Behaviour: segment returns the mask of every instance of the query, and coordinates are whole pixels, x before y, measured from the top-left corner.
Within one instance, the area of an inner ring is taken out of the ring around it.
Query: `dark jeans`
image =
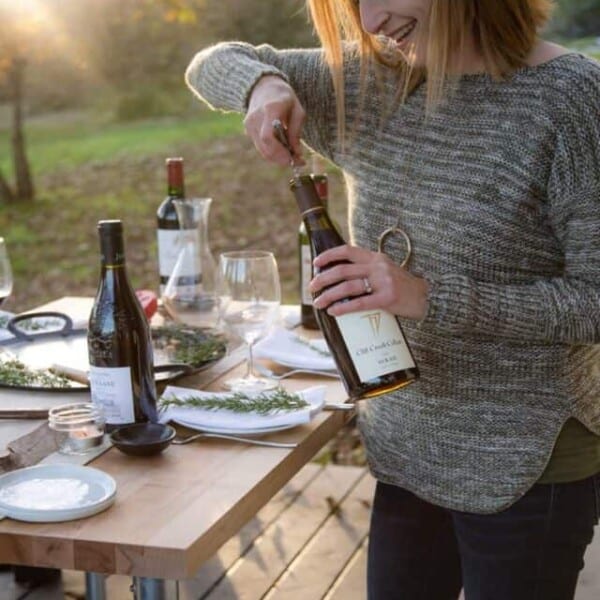
[[[479,515],[443,509],[422,500],[406,490],[378,482],[372,511],[368,559],[368,600],[456,600],[464,586],[466,600],[569,600],[573,598],[579,572],[583,567],[583,555],[593,536],[593,529],[600,516],[600,473],[590,478],[566,484],[538,484],[508,509],[495,514]]]

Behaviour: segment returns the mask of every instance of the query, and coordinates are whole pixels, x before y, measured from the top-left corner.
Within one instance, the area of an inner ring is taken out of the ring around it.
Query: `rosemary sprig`
[[[71,387],[71,383],[69,379],[61,375],[55,374],[46,370],[36,369],[31,369],[17,359],[11,359],[7,360],[0,360],[0,382],[8,386],[35,387],[58,388],[64,388]]]
[[[327,356],[327,357],[331,356],[329,351],[322,350],[311,343],[311,340],[304,338],[300,336],[295,336],[294,339],[295,341],[304,345],[308,347],[312,350],[323,356]]]
[[[154,347],[167,351],[172,361],[196,366],[221,357],[225,353],[226,345],[223,337],[187,327],[178,325],[168,325],[152,331]]]
[[[224,396],[192,396],[182,399],[175,397],[161,397],[160,402],[160,410],[164,410],[169,407],[200,408],[207,410],[225,410],[240,413],[249,413],[253,412],[262,415],[278,412],[297,410],[310,405],[297,394],[290,393],[283,389],[279,389],[273,392],[250,395],[239,392]]]

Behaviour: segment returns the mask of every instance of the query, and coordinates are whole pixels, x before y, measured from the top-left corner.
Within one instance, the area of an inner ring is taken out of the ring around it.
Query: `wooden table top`
[[[62,523],[40,524],[19,522],[8,519],[0,521],[0,563],[23,564],[104,573],[114,573],[168,579],[190,578],[203,562],[234,534],[326,444],[347,421],[349,414],[341,412],[322,412],[310,424],[268,435],[263,439],[298,442],[294,449],[260,447],[219,440],[205,440],[183,446],[171,446],[158,456],[144,458],[127,456],[113,448],[89,464],[111,475],[117,481],[117,496],[114,505],[104,512],[89,518]],[[340,381],[305,376],[286,380],[285,387],[293,391],[318,383],[327,386],[327,402],[343,402],[347,397]],[[39,308],[64,312],[74,317],[89,313],[91,302],[89,298],[66,297]],[[207,370],[177,382],[181,386],[218,390],[220,377],[206,386],[211,373]],[[0,392],[0,404],[14,402],[14,393]],[[0,432],[17,423],[0,421]],[[226,375],[245,367],[239,365]],[[66,397],[57,394],[62,403]]]

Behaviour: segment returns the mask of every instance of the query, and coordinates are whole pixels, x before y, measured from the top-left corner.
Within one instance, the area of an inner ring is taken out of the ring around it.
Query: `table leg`
[[[134,596],[135,600],[167,600],[166,585],[166,580],[146,577],[133,577],[133,582]]]
[[[106,576],[98,573],[86,572],[85,574],[85,578],[86,600],[106,600],[106,593],[105,582]]]

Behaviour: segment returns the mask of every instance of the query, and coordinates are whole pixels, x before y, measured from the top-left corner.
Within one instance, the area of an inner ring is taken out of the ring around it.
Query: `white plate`
[[[286,429],[309,422],[322,408],[325,400],[326,386],[313,386],[297,392],[309,405],[298,410],[277,412],[265,415],[252,412],[238,413],[226,410],[211,410],[199,408],[181,407],[169,407],[161,413],[160,422],[172,421],[200,431],[243,435],[247,433],[254,434],[266,433]],[[225,398],[232,393],[207,392],[173,386],[168,386],[163,393],[164,398],[174,397],[183,400],[191,396],[216,398],[221,397]]]
[[[35,522],[55,522],[72,520],[90,516],[106,509],[113,503],[116,495],[116,482],[111,476],[95,468],[84,466],[64,464],[40,465],[17,470],[0,476],[0,518],[8,517],[17,520]]]
[[[179,419],[173,419],[173,422],[198,431],[202,432],[229,435],[246,436],[267,434],[285,430],[297,427],[302,424],[291,424],[268,427],[246,428],[238,429],[215,427],[210,427],[202,426]]]

